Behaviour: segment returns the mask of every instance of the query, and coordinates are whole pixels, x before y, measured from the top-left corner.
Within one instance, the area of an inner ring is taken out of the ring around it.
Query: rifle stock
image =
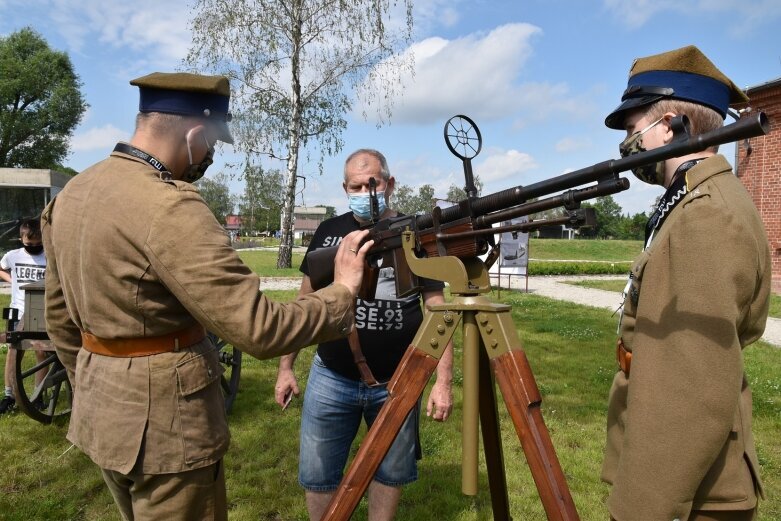
[[[420,289],[418,278],[408,266],[401,247],[401,233],[409,229],[416,234],[416,253],[422,257],[451,255],[462,259],[473,258],[486,252],[488,245],[485,230],[497,223],[558,207],[574,211],[582,201],[627,190],[630,182],[618,174],[644,165],[701,151],[709,147],[767,134],[771,127],[765,112],[758,112],[718,129],[695,136],[688,136],[686,116],[674,119],[673,125],[676,135],[671,144],[619,159],[608,160],[568,173],[525,186],[521,185],[481,197],[469,198],[445,209],[436,208],[429,214],[397,217],[378,221],[371,229],[370,239],[376,241],[367,256],[369,266],[377,268],[391,264],[395,269],[397,295],[406,296]],[[308,253],[309,276],[314,289],[325,287],[333,281],[334,258],[338,247],[315,249]],[[563,191],[561,194],[529,202],[528,201]],[[547,223],[541,220],[535,222],[537,227]],[[494,229],[497,234],[504,231],[502,227]],[[372,298],[364,293],[364,298]],[[596,184],[580,188],[591,183]]]

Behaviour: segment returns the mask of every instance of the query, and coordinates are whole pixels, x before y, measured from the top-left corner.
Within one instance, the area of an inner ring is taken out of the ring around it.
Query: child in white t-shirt
[[[23,247],[6,253],[0,260],[0,279],[11,283],[11,307],[19,310],[20,324],[24,309],[24,292],[20,286],[43,279],[46,265],[46,259],[43,250],[42,238],[39,220],[25,220],[20,227],[20,237]],[[14,369],[9,362],[10,357],[6,356],[4,379],[4,395],[0,403],[0,415],[14,409],[15,401],[10,384]]]

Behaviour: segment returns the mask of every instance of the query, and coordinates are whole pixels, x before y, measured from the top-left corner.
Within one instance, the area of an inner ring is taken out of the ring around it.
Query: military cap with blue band
[[[219,140],[228,143],[234,143],[227,124],[231,119],[229,109],[230,92],[229,79],[224,76],[210,76],[187,73],[164,73],[156,72],[130,81],[131,85],[138,86],[140,91],[139,112],[157,112],[202,118],[210,122],[217,131]]]
[[[622,103],[605,120],[606,127],[624,130],[624,119],[629,111],[652,104],[662,99],[676,99],[700,104],[715,109],[724,119],[731,104],[748,102],[746,95],[726,76],[695,46],[689,46],[656,55],[636,59],[631,68],[628,85],[622,97]]]

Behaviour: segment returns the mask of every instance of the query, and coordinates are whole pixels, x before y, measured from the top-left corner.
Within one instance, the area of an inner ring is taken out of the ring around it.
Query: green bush
[[[568,261],[530,261],[528,268],[528,275],[591,275],[614,274],[625,274],[631,269],[631,262],[614,262],[610,263],[606,262]]]

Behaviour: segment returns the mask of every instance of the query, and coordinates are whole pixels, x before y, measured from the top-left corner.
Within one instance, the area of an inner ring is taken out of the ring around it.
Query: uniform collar
[[[707,180],[716,175],[724,173],[732,173],[732,167],[725,157],[721,154],[717,154],[701,161],[686,172],[686,179],[687,191],[691,192],[698,186]]]

